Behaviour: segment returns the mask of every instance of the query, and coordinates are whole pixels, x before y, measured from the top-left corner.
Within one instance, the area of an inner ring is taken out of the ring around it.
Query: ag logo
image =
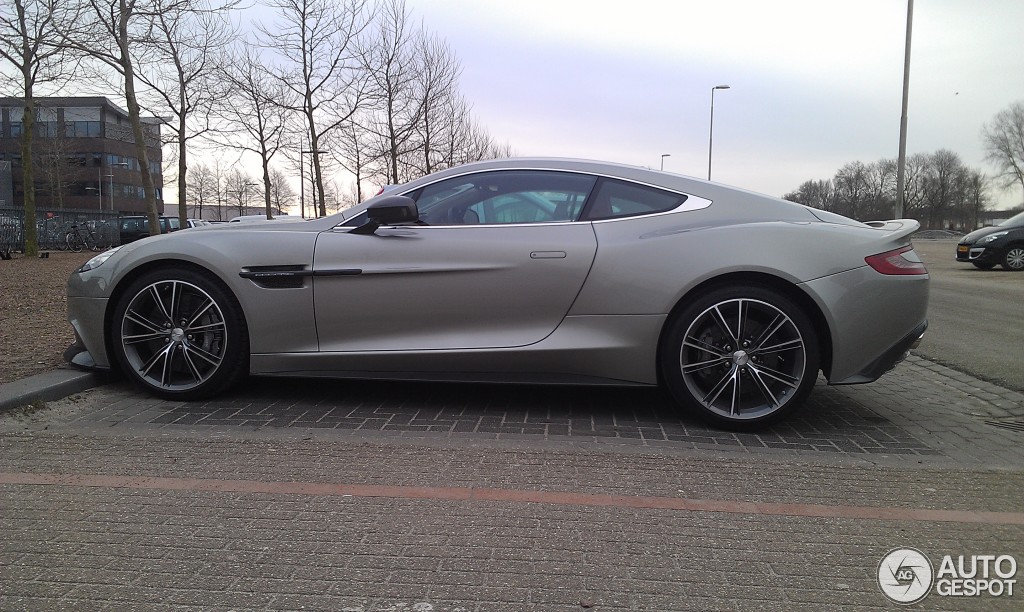
[[[891,551],[881,560],[878,569],[878,582],[883,594],[895,603],[904,604],[910,604],[921,600],[928,594],[931,589],[933,578],[933,568],[927,557],[918,550],[911,548],[904,548]]]

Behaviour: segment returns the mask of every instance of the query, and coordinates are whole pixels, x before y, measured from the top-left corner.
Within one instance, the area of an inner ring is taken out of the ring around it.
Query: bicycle
[[[81,252],[84,248],[88,248],[93,251],[97,251],[99,247],[96,236],[92,230],[87,228],[85,231],[77,224],[71,224],[71,230],[66,233],[65,240],[68,248],[74,252]]]

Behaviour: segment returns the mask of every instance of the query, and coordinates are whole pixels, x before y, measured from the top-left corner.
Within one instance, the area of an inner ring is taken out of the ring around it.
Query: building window
[[[18,121],[16,122],[12,121],[10,125],[11,127],[11,137],[18,137],[22,135],[22,122]]]
[[[35,135],[41,138],[52,138],[56,137],[56,132],[57,124],[54,122],[39,122],[34,125],[35,129]]]
[[[68,137],[100,137],[102,133],[102,127],[100,121],[72,121],[65,123],[65,135]]]

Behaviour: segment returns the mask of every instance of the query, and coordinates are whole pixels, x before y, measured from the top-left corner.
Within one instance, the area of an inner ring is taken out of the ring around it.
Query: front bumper
[[[957,244],[956,261],[965,263],[994,264],[999,263],[999,259],[1000,255],[997,249],[986,247],[967,244]]]
[[[82,345],[92,361],[90,369],[110,369],[110,362],[104,336],[104,318],[108,300],[104,298],[92,298],[69,295],[67,301],[68,320],[73,327],[76,339],[76,345]],[[72,365],[84,365],[71,360]]]

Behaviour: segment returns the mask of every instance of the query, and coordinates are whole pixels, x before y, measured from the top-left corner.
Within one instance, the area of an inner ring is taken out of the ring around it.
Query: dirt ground
[[[64,363],[62,353],[75,340],[72,329],[66,318],[66,304],[65,285],[70,274],[80,265],[96,254],[92,252],[74,253],[53,251],[47,259],[31,258],[15,253],[13,260],[0,260],[0,384],[6,383],[51,369]]]

